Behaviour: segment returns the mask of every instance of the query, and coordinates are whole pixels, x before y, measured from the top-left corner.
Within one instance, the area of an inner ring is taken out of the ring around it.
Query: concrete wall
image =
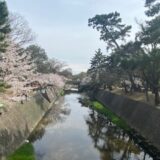
[[[17,103],[9,110],[1,115],[0,116],[0,156],[5,155],[12,152],[16,148],[20,146],[23,142],[29,135],[40,121],[46,113],[53,105],[57,98],[56,94],[49,89],[47,91],[50,98],[52,102],[50,103],[39,93],[37,93],[27,101],[23,102],[25,104]]]
[[[94,94],[96,99],[109,108],[115,113],[125,120],[128,124],[129,125],[137,131],[145,138],[150,142],[156,147],[160,150],[160,110],[157,109],[145,103],[135,101],[130,99],[123,96],[121,96],[105,91],[104,91],[101,90],[95,93]]]

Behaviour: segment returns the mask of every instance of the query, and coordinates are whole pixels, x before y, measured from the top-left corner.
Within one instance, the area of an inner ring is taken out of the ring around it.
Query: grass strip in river
[[[110,119],[112,123],[116,124],[117,126],[127,131],[130,131],[130,128],[124,120],[119,117],[109,109],[108,108],[103,106],[100,102],[96,101],[95,101],[91,102],[91,103],[90,107],[94,108],[96,110]]]
[[[86,98],[82,98],[81,100],[80,98],[80,103],[83,103],[81,104],[89,107],[92,108],[98,112],[102,114],[106,117],[114,124],[118,127],[122,128],[124,130],[129,132],[130,130],[131,132],[131,129],[124,120],[111,111],[110,109],[104,106],[104,105],[97,101],[91,101],[90,99]]]
[[[8,159],[6,160],[35,160],[34,148],[33,147],[31,143],[26,143],[23,145],[17,150],[12,154],[6,158]]]
[[[156,148],[147,140],[137,132],[128,125],[125,121],[110,110],[110,109],[99,102],[97,101],[92,101],[91,99],[87,98],[80,98],[79,102],[83,105],[91,108],[108,118],[110,121],[118,127],[122,129],[127,133],[130,138],[134,140],[135,143],[139,144],[140,147],[144,149],[143,150],[155,159],[160,159],[160,151]]]

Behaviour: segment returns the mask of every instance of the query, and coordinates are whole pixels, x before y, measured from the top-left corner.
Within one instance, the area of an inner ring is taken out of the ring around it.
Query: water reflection
[[[91,110],[87,118],[86,116],[86,123],[88,126],[88,132],[90,136],[91,137],[95,148],[99,151],[101,160],[133,160],[147,160],[152,159],[147,155],[136,145],[134,143],[127,134],[123,132],[123,130],[117,127],[113,124],[107,119],[93,110]]]
[[[79,94],[71,94],[65,96],[64,99],[61,99],[61,103],[57,104],[48,114],[43,120],[35,131],[32,137],[33,144],[35,149],[37,160],[100,160],[152,160],[139,146],[133,142],[127,134],[113,124],[106,118],[89,108],[84,107],[78,102]]]
[[[32,133],[29,138],[29,141],[33,143],[38,140],[42,139],[42,137],[43,137],[45,133],[45,129],[47,125],[51,123],[53,124],[57,124],[58,122],[61,123],[65,121],[66,117],[67,116],[69,115],[71,110],[68,108],[67,107],[68,105],[64,103],[64,97],[61,97],[57,103],[53,105],[55,106],[51,108],[51,109],[41,121],[34,131]]]

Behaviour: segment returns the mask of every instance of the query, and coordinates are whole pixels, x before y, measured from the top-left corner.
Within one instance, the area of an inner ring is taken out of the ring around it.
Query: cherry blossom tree
[[[25,84],[29,81],[30,77],[33,77],[36,73],[34,72],[36,68],[35,67],[34,62],[32,62],[29,54],[24,52],[19,52],[20,48],[17,48],[17,45],[12,41],[10,41],[10,44],[7,49],[5,53],[2,54],[0,66],[1,70],[1,81],[3,81],[8,84],[12,86],[13,95],[16,95],[21,94],[22,90],[23,91]],[[29,88],[27,88],[26,91],[29,91]]]
[[[10,94],[10,98],[17,101],[21,100],[24,95],[24,94],[28,96],[36,88],[43,88],[49,86],[56,92],[58,90],[64,86],[65,77],[64,79],[64,77],[57,74],[49,73],[51,74],[45,74],[36,72],[36,66],[35,62],[31,59],[31,54],[25,50],[17,46],[17,44],[13,42],[15,41],[10,40],[10,44],[7,49],[5,53],[2,54],[0,66],[1,70],[1,81],[3,81],[8,84],[11,85],[12,97]],[[36,81],[36,86],[31,84],[35,84]]]
[[[20,101],[24,95],[27,96],[31,95],[31,92],[33,92],[36,90],[50,86],[53,90],[55,92],[64,86],[65,77],[55,74],[55,73],[61,70],[64,66],[64,64],[56,60],[48,60],[47,54],[46,56],[46,60],[49,64],[51,70],[52,68],[52,72],[46,72],[45,74],[37,70],[38,66],[36,62],[36,58],[33,58],[33,55],[32,50],[26,49],[27,46],[31,43],[32,43],[35,37],[26,20],[20,15],[16,13],[17,14],[10,13],[9,18],[8,25],[11,29],[6,38],[7,44],[9,44],[6,48],[5,53],[3,52],[1,53],[0,58],[0,81],[1,81],[11,86],[10,91],[12,92],[11,93],[8,97],[13,100]],[[37,57],[42,55],[39,54],[42,52],[37,52],[36,51]],[[43,48],[42,50],[39,51],[43,51]],[[40,67],[43,68],[43,66]]]

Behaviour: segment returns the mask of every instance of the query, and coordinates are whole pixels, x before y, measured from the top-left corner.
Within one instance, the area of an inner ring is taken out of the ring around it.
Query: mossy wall
[[[46,113],[53,105],[57,98],[56,93],[52,92],[49,88],[47,91],[50,99],[53,102],[49,103],[40,93],[36,93],[33,97],[26,101],[25,100],[23,104],[17,103],[6,112],[5,112],[1,115],[0,116],[0,156],[6,155],[10,153],[20,146],[33,130],[43,117]]]
[[[150,142],[156,147],[160,150],[160,110],[155,107],[149,105],[145,103],[132,100],[126,97],[114,94],[107,91],[99,90],[98,92],[94,93],[94,97],[105,106],[106,106],[109,108],[115,113],[127,122],[127,124],[138,132],[145,138]]]

